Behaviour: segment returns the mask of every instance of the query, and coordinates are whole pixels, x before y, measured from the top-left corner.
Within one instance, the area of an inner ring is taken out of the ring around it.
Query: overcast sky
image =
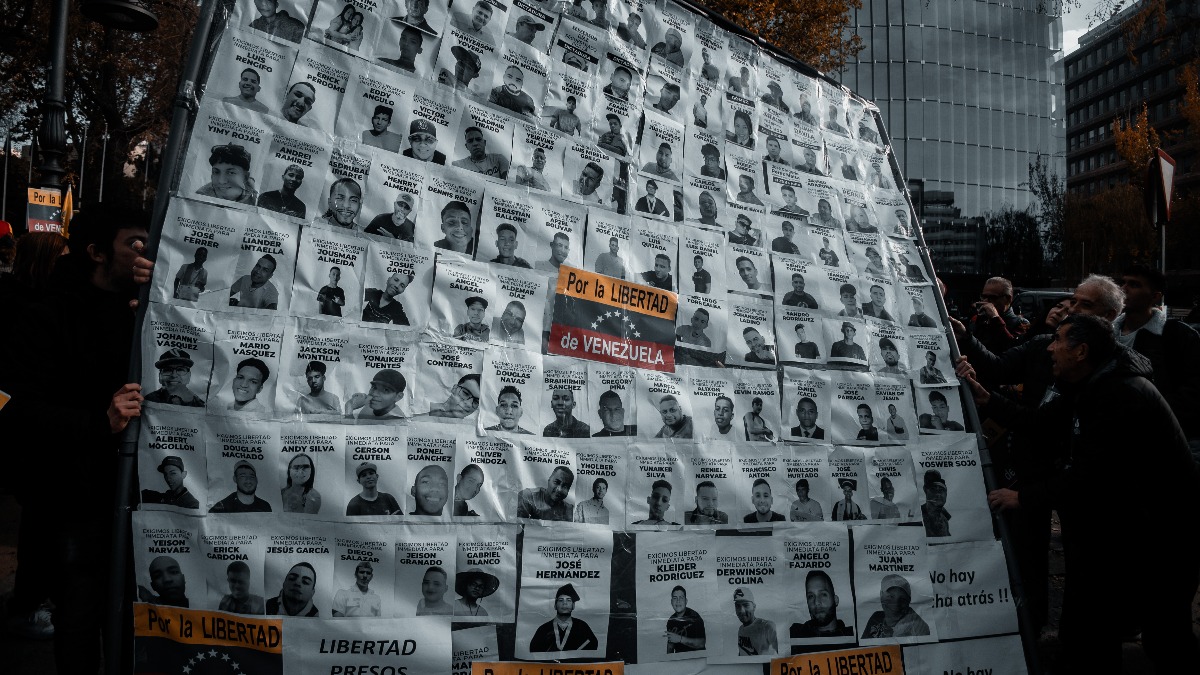
[[[1082,0],[1079,8],[1072,9],[1064,15],[1063,20],[1064,40],[1063,38],[1064,53],[1069,54],[1077,48],[1078,39],[1089,30],[1089,16],[1099,4],[1101,0]]]

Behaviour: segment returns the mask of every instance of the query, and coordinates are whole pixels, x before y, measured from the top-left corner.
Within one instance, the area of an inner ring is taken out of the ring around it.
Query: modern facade
[[[1185,88],[1180,81],[1181,64],[1186,62],[1197,48],[1194,36],[1188,36],[1200,23],[1200,3],[1184,0],[1168,0],[1165,4],[1168,19],[1164,27],[1151,20],[1130,50],[1128,43],[1130,32],[1123,26],[1144,7],[1142,1],[1130,6],[1108,21],[1095,27],[1080,38],[1079,49],[1066,58],[1067,126],[1067,184],[1069,193],[1083,196],[1090,195],[1128,180],[1128,167],[1117,154],[1111,126],[1115,119],[1128,117],[1139,112],[1145,102],[1149,122],[1158,132],[1164,148],[1176,161],[1176,190],[1200,185],[1200,173],[1192,169],[1196,159],[1196,146],[1184,132],[1187,124],[1181,109]]]
[[[1007,205],[1024,209],[1033,197],[1021,184],[1028,181],[1028,166],[1039,153],[1052,157],[1051,166],[1061,175],[1065,174],[1065,108],[1062,60],[1062,24],[1059,14],[1045,10],[1047,3],[1036,0],[985,1],[981,0],[863,0],[863,8],[853,11],[854,29],[866,47],[839,75],[844,85],[878,104],[904,178],[923,182],[925,191],[938,193],[937,203],[954,205],[955,216],[946,224],[946,213],[926,213],[923,219],[938,218],[938,229],[960,225],[982,237],[978,219]]]

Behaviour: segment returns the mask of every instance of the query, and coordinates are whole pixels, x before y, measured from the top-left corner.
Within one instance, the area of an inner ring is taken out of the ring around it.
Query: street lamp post
[[[41,186],[61,192],[63,175],[67,172],[62,164],[66,148],[65,128],[66,114],[65,93],[66,43],[67,36],[68,0],[53,0],[51,12],[49,52],[46,87],[43,102],[43,116],[39,134],[42,162],[39,168]]]

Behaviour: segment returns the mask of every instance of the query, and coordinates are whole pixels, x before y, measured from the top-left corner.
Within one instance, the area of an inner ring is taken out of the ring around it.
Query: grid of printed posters
[[[283,670],[468,672],[472,660],[623,661],[632,668],[756,673],[774,657],[848,647],[900,644],[913,653],[908,672],[934,672],[961,654],[981,657],[971,667],[1023,672],[1020,651],[1006,647],[1017,627],[1003,553],[993,538],[975,436],[968,433],[937,296],[872,104],[827,81],[798,71],[700,14],[665,0],[314,2],[237,2],[215,44],[178,184],[166,214],[142,343],[146,400],[140,435],[141,506],[133,527],[139,597],[144,603],[283,621]],[[650,287],[677,298],[674,372],[644,370],[547,354],[559,267],[564,265]]]

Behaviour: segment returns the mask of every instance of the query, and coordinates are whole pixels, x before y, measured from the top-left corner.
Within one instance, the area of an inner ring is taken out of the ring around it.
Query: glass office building
[[[878,103],[905,179],[923,181],[925,193],[936,192],[943,207],[948,193],[952,193],[953,211],[965,224],[1007,204],[1023,209],[1033,198],[1020,184],[1027,181],[1028,166],[1039,152],[1051,156],[1058,175],[1065,176],[1065,148],[1061,15],[1038,7],[1057,3],[1022,0],[988,2],[981,0],[862,0],[863,8],[853,11],[854,29],[866,48],[839,74],[844,85]]]

